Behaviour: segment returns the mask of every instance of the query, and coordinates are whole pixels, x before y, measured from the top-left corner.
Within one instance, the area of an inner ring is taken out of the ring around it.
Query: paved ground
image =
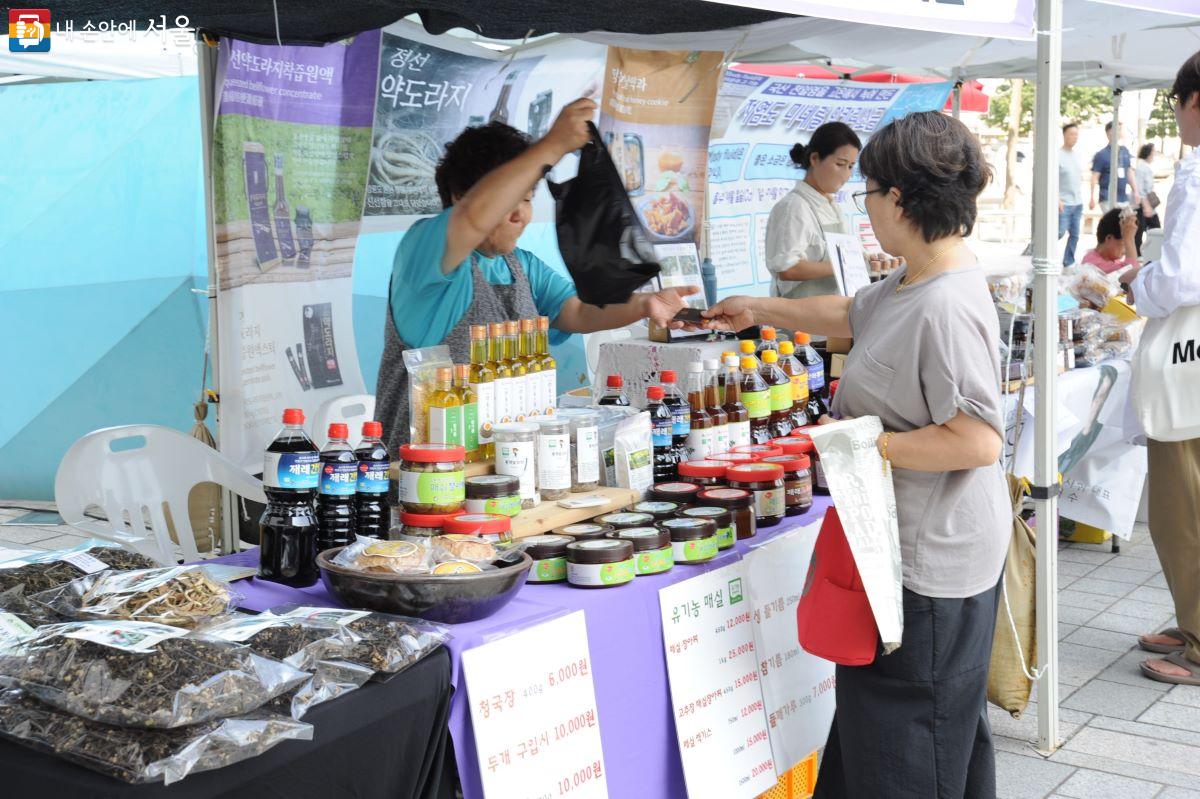
[[[1148,655],[1136,648],[1135,635],[1173,624],[1172,604],[1146,530],[1140,526],[1116,556],[1108,546],[1069,545],[1059,550],[1059,585],[1061,718],[1063,745],[1048,759],[1035,752],[1037,723],[1035,703],[1017,720],[989,706],[996,742],[1000,799],[1042,799],[1049,796],[1088,799],[1200,799],[1200,687],[1173,687],[1142,678],[1137,664]],[[45,549],[68,547],[84,540],[65,526],[6,526],[2,523],[26,512],[7,509],[0,499],[0,548]],[[11,501],[28,507],[49,507],[49,503]]]

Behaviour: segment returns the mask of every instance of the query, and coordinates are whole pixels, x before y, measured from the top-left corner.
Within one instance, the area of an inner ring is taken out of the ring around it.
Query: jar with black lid
[[[638,513],[626,511],[620,511],[602,515],[593,519],[596,524],[610,525],[613,529],[621,529],[653,525],[655,521],[654,517],[648,513]]]
[[[696,493],[700,490],[700,486],[690,482],[674,481],[653,484],[647,495],[647,499],[657,501],[669,501],[684,505],[692,504]]]
[[[682,510],[681,517],[709,519],[715,523],[718,549],[723,550],[733,547],[736,539],[733,523],[733,513],[730,509],[714,506],[697,506]]]
[[[562,535],[544,534],[526,538],[522,541],[526,546],[525,552],[533,559],[533,565],[528,574],[527,583],[553,583],[562,582],[567,579],[567,546],[575,541],[571,537]]]
[[[631,541],[606,538],[577,541],[567,545],[568,581],[573,586],[589,588],[607,588],[626,584],[633,580],[636,574],[633,545]]]
[[[675,518],[663,522],[662,526],[670,535],[673,556],[675,563],[693,564],[706,562],[713,559],[718,553],[715,522],[710,519],[696,518]]]
[[[567,536],[575,540],[587,540],[603,538],[607,537],[615,528],[611,525],[592,522],[578,522],[561,527],[552,531],[553,534]]]
[[[469,477],[465,479],[465,493],[466,497],[465,508],[467,513],[492,513],[514,517],[518,515],[521,509],[521,501],[518,476],[492,474]]]
[[[753,503],[757,527],[764,527],[776,525],[782,521],[786,512],[784,481],[784,469],[778,464],[759,462],[730,467],[726,474],[731,488],[739,488],[750,492],[753,497]]]
[[[662,573],[670,570],[674,564],[670,534],[661,528],[649,526],[632,528],[615,531],[611,534],[612,538],[630,541],[634,546],[635,571],[638,576]]]
[[[784,470],[785,506],[787,516],[801,515],[811,509],[813,502],[813,492],[810,460],[807,455],[785,455],[764,458],[762,462],[779,464]]]

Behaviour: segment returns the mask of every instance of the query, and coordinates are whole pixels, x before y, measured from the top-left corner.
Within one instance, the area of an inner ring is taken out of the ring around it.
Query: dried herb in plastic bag
[[[104,571],[84,576],[56,588],[34,595],[34,600],[65,616],[88,619],[127,619],[190,628],[211,621],[232,611],[240,597],[227,584],[213,578],[202,566],[181,566],[129,571]]]
[[[262,614],[257,616],[239,615],[205,627],[198,631],[204,636],[244,644],[257,654],[282,661],[297,668],[306,669],[319,661],[342,658],[350,654],[358,641],[357,637],[346,628],[332,621],[323,621],[318,619],[290,618]]]
[[[264,706],[262,710],[288,715],[297,720],[301,719],[312,707],[337,698],[361,687],[373,676],[374,671],[364,666],[343,661],[322,661],[313,665],[311,678],[295,690],[283,694]]]
[[[272,609],[268,612],[278,616],[330,620],[336,622],[360,638],[353,650],[345,659],[385,673],[397,673],[417,662],[450,638],[447,627],[412,618],[375,612],[287,605]]]
[[[115,546],[96,543],[88,543],[82,547],[30,555],[0,564],[0,591],[6,591],[14,587],[24,585],[26,596],[61,586],[89,573],[90,569],[98,568],[88,558],[96,559],[105,567],[121,570],[157,568],[159,564],[149,557],[121,549]],[[78,565],[62,558],[71,558],[84,565]]]

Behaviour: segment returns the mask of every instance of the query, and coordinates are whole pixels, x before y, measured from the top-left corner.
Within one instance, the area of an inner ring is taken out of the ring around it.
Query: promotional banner
[[[1033,40],[1036,0],[920,0],[709,0],[735,6],[754,8],[801,16],[808,16],[885,26],[966,35]],[[1140,3],[1183,3],[1187,0],[1134,0]]]
[[[221,451],[253,473],[261,470],[264,449],[278,429],[283,408],[300,407],[310,419],[325,399],[364,391],[353,334],[351,278],[369,156],[379,31],[322,47],[274,47],[222,39],[218,58],[219,103],[213,142],[213,170],[218,318]]]
[[[1141,10],[1176,14],[1194,17],[1200,17],[1200,4],[1193,0],[1091,0],[1103,4],[1119,6],[1133,10]]]
[[[794,188],[805,172],[791,161],[790,150],[796,143],[806,143],[815,129],[828,122],[840,121],[849,125],[865,143],[873,132],[891,121],[916,111],[943,109],[952,87],[952,83],[900,84],[871,84],[845,81],[761,76],[731,70],[726,73],[715,109],[708,159],[709,256],[716,265],[721,292],[757,287],[759,294],[768,290],[771,282],[764,252],[768,217],[773,206]],[[858,212],[850,196],[865,187],[856,165],[853,176],[836,197],[853,231],[863,240],[867,253],[878,252],[865,215]]]

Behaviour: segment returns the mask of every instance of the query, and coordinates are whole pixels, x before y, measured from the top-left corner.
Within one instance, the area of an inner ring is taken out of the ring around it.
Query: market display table
[[[463,651],[578,609],[585,614],[610,797],[687,798],[676,737],[664,654],[658,590],[731,563],[774,539],[821,519],[831,503],[828,498],[818,496],[811,511],[760,531],[756,538],[738,543],[705,565],[678,565],[665,574],[639,577],[626,586],[599,590],[578,589],[565,584],[527,585],[515,599],[493,616],[479,621],[451,626],[452,678],[454,689],[449,715],[449,725],[465,799],[483,799],[461,658]],[[253,579],[237,583],[246,609],[260,611],[282,603],[296,602],[325,606],[341,606],[320,584],[301,590]],[[220,558],[221,562],[256,565],[257,549]],[[343,700],[336,700],[325,707],[339,709]],[[803,584],[804,574],[796,574],[797,587]]]
[[[167,788],[160,784],[131,785],[9,741],[0,741],[0,773],[5,797],[75,797],[101,799],[244,797],[248,799],[322,797],[454,799],[453,775],[447,723],[451,700],[451,655],[440,649],[387,682],[370,682],[361,689],[312,709],[303,720],[314,725],[312,741],[285,741],[262,755],[219,769],[194,774]]]

